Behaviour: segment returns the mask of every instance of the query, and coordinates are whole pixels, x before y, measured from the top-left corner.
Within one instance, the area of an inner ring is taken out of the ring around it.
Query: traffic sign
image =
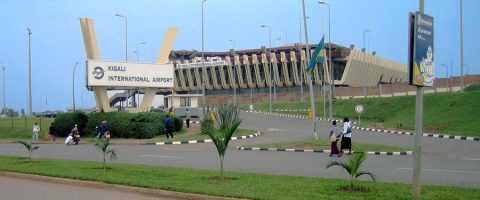
[[[361,113],[364,111],[364,107],[362,105],[358,105],[355,107],[355,111],[360,114]]]

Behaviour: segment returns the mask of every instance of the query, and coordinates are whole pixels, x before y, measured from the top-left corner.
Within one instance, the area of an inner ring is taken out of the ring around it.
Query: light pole
[[[331,47],[332,49],[331,42],[331,15],[330,4],[327,3],[322,0],[320,0],[319,3],[324,5],[328,6],[329,30],[329,53],[329,62],[330,80],[330,87],[329,110],[329,117],[332,118],[333,110],[332,104],[333,102],[334,79],[334,75],[332,62],[332,58]]]
[[[206,1],[207,0],[202,0],[201,7],[201,25],[202,49],[202,55],[201,53],[202,59],[202,74],[203,78],[202,79],[203,81],[202,86],[203,84],[202,91],[202,102],[204,105],[208,102],[206,102],[205,91],[206,87],[205,83],[206,79],[206,71],[204,61],[204,4]]]
[[[370,29],[366,29],[364,30],[363,31],[363,50],[364,48],[363,57],[363,61],[365,65],[366,61],[366,57],[365,59],[367,51],[365,43],[365,36],[366,32],[370,32],[372,30]],[[364,96],[367,97],[367,86],[364,86]]]
[[[138,64],[139,61],[139,45],[144,45],[147,43],[143,42],[139,42],[141,43],[137,43],[136,46],[136,60]],[[133,100],[133,105],[134,107],[138,107],[138,103],[137,102],[139,97],[137,96],[140,94],[138,94],[139,89],[137,88],[136,96],[135,94]]]
[[[461,82],[461,92],[463,92],[464,88],[464,70],[463,65],[464,67],[463,47],[463,23],[462,0],[460,0],[460,42],[461,64],[460,62],[461,70],[461,76],[460,74]]]
[[[128,62],[128,23],[127,16],[119,14],[115,14],[115,16],[120,17],[125,19],[125,62]],[[129,106],[128,105],[128,99],[127,95],[128,95],[127,89],[125,92],[125,107]],[[121,107],[121,102],[120,105]]]
[[[448,72],[448,65],[444,64],[441,65],[444,66],[446,70],[446,76],[447,88],[449,88],[449,81],[448,77],[449,79]]]
[[[236,70],[234,66],[235,65],[232,65],[233,71],[233,77],[234,75],[233,82],[233,104],[236,105]],[[229,39],[229,41],[233,43],[233,59],[235,63],[235,40],[233,39]]]
[[[453,70],[452,72],[453,65],[453,61],[451,61],[450,68],[450,74],[449,78],[450,82],[450,92],[454,91],[453,90],[453,78],[452,80],[453,74]]]
[[[28,33],[29,47],[29,104],[29,116],[33,115],[32,114],[32,97],[31,74],[31,37],[32,33],[30,29],[31,28],[27,28]]]
[[[72,97],[73,111],[76,111],[75,96],[75,73],[76,67],[78,63],[79,62],[75,62],[73,69],[72,78]]]
[[[268,61],[270,68],[270,78],[271,83],[269,87],[269,109],[270,115],[272,112],[272,84],[274,88],[275,86],[273,78],[273,66],[271,65],[271,61],[272,60],[268,59]],[[268,29],[269,37],[269,48],[267,56],[268,56],[267,58],[270,58],[272,45],[271,44],[271,28],[270,26],[262,25],[261,24],[261,28],[266,28]]]
[[[139,59],[139,45],[143,45],[147,43],[144,42],[139,42],[141,43],[137,43],[136,46],[136,53],[137,55],[136,60],[138,63]]]
[[[462,65],[466,66],[466,74],[467,76],[469,72],[468,69],[468,64],[464,64]]]
[[[2,66],[3,74],[2,73],[3,77],[3,104],[2,115],[4,111],[5,113],[6,111],[6,105],[5,90],[5,86],[6,88],[5,83],[5,66]]]

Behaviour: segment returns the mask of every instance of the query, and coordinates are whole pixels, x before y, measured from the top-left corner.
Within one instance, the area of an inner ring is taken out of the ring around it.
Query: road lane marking
[[[170,148],[162,148],[160,149],[168,150],[172,150],[187,151],[200,151],[203,149],[184,149]]]
[[[468,171],[452,170],[444,170],[428,169],[420,169],[423,171],[441,172],[446,172],[457,173],[461,173],[476,174],[480,174],[480,171]],[[412,170],[412,168],[398,168],[396,169],[403,170]]]
[[[167,156],[155,155],[139,155],[137,156],[144,157],[148,157],[163,158],[173,158],[180,159],[184,159],[185,157]]]
[[[480,161],[480,158],[462,158],[462,160],[476,161]]]

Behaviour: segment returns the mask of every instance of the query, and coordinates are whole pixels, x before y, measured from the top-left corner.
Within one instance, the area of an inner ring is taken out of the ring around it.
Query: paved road
[[[137,200],[175,200],[172,198],[156,198],[128,192],[124,192],[117,190],[96,189],[87,187],[75,186],[64,184],[60,184],[31,180],[6,177],[0,176],[0,189],[1,199],[14,200],[53,200],[57,199],[72,200],[101,199],[130,200],[134,199]]]
[[[232,141],[226,155],[224,168],[228,171],[236,171],[291,175],[336,178],[346,178],[346,174],[337,168],[326,169],[325,167],[330,160],[347,158],[331,158],[326,154],[311,153],[277,152],[237,151],[236,146],[248,144],[255,144],[313,138],[310,121],[302,119],[279,117],[267,117],[257,114],[242,114],[243,121],[241,128],[260,130],[266,132],[262,136],[251,139]],[[454,140],[422,137],[422,182],[427,184],[460,186],[480,188],[480,183],[480,146],[480,142]],[[218,155],[212,142],[204,144],[173,145],[159,146],[137,145],[113,145],[119,155],[119,159],[113,162],[201,168],[206,169],[218,169]],[[369,156],[364,165],[365,169],[378,175],[379,181],[411,183],[412,156]],[[64,159],[91,160],[101,161],[101,155],[93,145],[70,146],[47,144],[42,144],[38,152],[33,153],[35,157],[46,157]],[[380,143],[408,147],[413,145],[413,136],[391,134],[354,130],[353,140],[366,143]],[[0,154],[13,155],[26,155],[23,147],[17,144],[0,144]],[[329,124],[328,122],[319,122],[319,129]],[[319,134],[324,136],[325,132]]]

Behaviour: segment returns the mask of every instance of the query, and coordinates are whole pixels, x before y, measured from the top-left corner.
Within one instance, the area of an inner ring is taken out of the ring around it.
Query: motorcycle
[[[73,135],[73,141],[76,146],[79,142],[80,140],[80,138],[81,137],[79,133],[80,132],[74,132]]]

